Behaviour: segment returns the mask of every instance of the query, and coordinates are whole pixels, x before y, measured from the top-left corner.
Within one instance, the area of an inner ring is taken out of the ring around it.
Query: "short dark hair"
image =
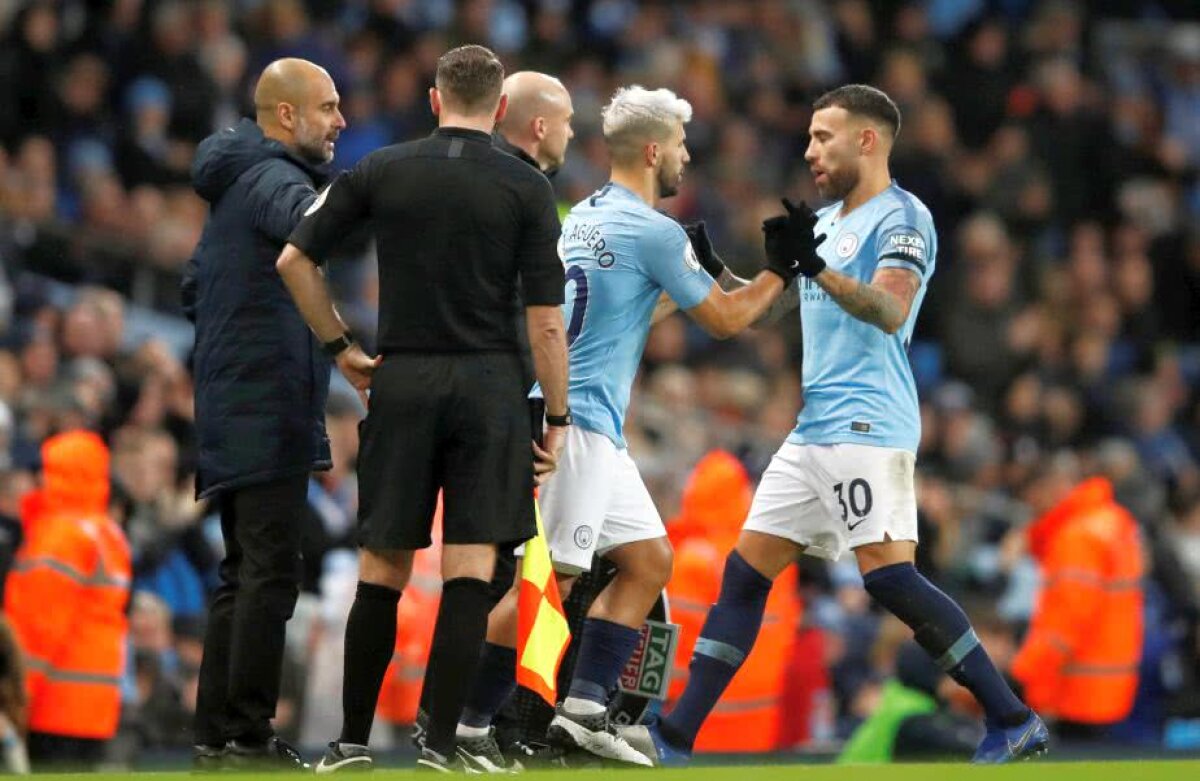
[[[495,54],[488,48],[477,45],[464,45],[448,51],[438,59],[435,83],[445,102],[451,103],[454,108],[469,113],[476,113],[492,109],[499,99],[505,74],[503,66]]]
[[[832,107],[840,107],[850,113],[876,120],[887,126],[894,138],[898,136],[901,126],[901,113],[895,102],[883,91],[870,85],[860,84],[851,84],[838,87],[820,96],[813,105],[815,111]]]

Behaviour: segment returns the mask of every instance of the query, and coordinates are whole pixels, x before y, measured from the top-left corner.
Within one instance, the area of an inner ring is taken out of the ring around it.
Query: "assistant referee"
[[[443,490],[443,594],[431,649],[429,729],[419,765],[446,770],[454,764],[456,727],[485,637],[490,579],[498,545],[530,538],[535,531],[531,493],[536,479],[552,472],[569,418],[567,407],[567,352],[562,314],[564,271],[556,250],[560,227],[550,184],[538,171],[493,146],[490,132],[505,112],[502,65],[489,49],[469,44],[443,54],[429,98],[440,127],[427,139],[388,147],[371,154],[321,193],[276,264],[305,318],[351,383],[370,396],[360,455],[360,581],[346,629],[342,732],[318,766],[318,772],[369,768],[372,759],[366,747],[378,694],[395,642],[397,600],[410,575],[414,550],[428,546],[437,492]],[[379,357],[368,357],[352,339],[332,303],[318,264],[356,225],[369,224],[376,238],[380,280]],[[546,449],[534,446],[518,356],[514,308],[519,283],[537,378],[546,394]]]

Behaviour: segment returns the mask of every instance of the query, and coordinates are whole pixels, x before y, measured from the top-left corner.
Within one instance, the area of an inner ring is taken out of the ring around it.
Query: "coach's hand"
[[[547,426],[543,436],[543,443],[540,447],[536,441],[532,443],[534,455],[534,469],[535,485],[542,486],[555,470],[564,445],[567,428],[562,426]]]
[[[367,392],[370,387],[373,374],[375,370],[382,362],[382,356],[371,357],[366,354],[358,343],[354,343],[338,354],[335,360],[339,369],[350,383],[357,390],[364,405],[368,407],[368,399]]]
[[[814,278],[827,266],[817,253],[817,248],[826,238],[825,234],[813,236],[817,220],[815,213],[803,201],[798,208],[785,198],[781,202],[788,213],[764,220],[762,227],[764,234],[764,247],[767,257],[767,269],[780,276],[787,286],[798,274]]]
[[[701,220],[683,225],[684,229],[690,243],[701,265],[715,281],[724,273],[726,266],[715,252],[710,238],[707,233],[705,222]]]

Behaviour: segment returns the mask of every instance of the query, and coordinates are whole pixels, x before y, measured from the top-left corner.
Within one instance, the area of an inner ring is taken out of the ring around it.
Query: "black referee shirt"
[[[368,223],[377,241],[380,292],[378,345],[380,353],[407,352],[516,351],[517,284],[525,305],[561,305],[564,299],[564,269],[556,251],[560,228],[552,189],[543,174],[494,146],[488,133],[444,126],[425,139],[378,149],[336,180],[319,197],[288,240],[319,263],[358,223]]]

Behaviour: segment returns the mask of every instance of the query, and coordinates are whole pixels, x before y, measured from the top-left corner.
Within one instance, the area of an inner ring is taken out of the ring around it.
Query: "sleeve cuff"
[[[887,253],[879,258],[877,268],[903,268],[911,270],[915,272],[924,279],[927,272],[927,265],[922,261],[907,256],[900,253]]]

